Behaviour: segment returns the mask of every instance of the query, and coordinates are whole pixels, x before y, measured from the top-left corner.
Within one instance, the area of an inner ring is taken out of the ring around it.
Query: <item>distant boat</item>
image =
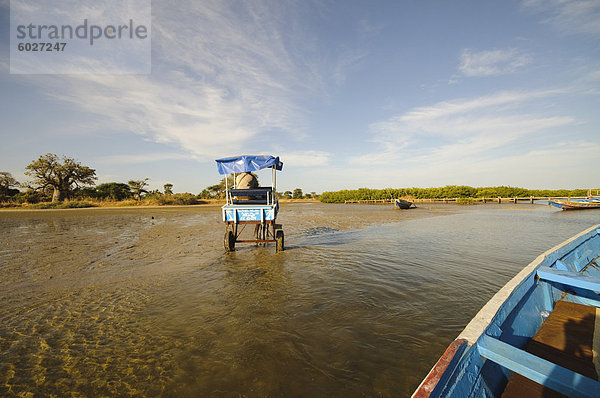
[[[437,397],[538,397],[557,396],[554,391],[569,397],[600,397],[600,386],[598,365],[600,309],[600,223],[540,255],[510,281],[485,305],[447,349],[414,393],[412,398]]]
[[[396,206],[401,209],[409,209],[413,204],[414,203],[404,200],[400,199],[396,199],[395,202],[395,206]]]
[[[589,198],[591,199],[569,200],[560,200],[558,199],[550,200],[549,203],[554,206],[563,210],[588,209],[600,208],[600,198]]]

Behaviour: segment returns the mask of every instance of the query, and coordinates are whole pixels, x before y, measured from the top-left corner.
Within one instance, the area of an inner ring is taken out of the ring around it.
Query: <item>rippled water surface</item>
[[[151,209],[91,209],[64,211],[0,211],[0,396],[246,396],[250,397],[331,396],[409,396],[446,347],[490,297],[538,254],[600,221],[600,211],[564,212],[537,205],[428,206],[403,212],[388,206],[301,204],[283,205],[279,219],[286,233],[286,252],[276,254],[273,246],[240,245],[235,253],[223,253],[223,228],[218,207]]]

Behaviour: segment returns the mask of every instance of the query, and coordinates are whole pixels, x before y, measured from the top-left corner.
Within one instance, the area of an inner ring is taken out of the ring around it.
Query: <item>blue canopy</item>
[[[267,156],[245,155],[219,159],[216,160],[219,173],[224,174],[247,172],[255,171],[271,167],[275,168],[277,170],[282,170],[283,164],[279,159],[279,157]]]

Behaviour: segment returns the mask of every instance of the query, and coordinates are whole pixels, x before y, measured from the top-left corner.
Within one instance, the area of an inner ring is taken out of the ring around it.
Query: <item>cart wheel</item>
[[[276,250],[277,252],[284,251],[284,234],[283,230],[277,230],[276,235]]]
[[[227,252],[231,252],[235,250],[235,237],[232,231],[227,231],[225,234],[224,239],[224,243],[225,251]]]

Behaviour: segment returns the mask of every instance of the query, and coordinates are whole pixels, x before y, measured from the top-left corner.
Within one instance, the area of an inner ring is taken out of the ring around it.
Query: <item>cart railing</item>
[[[228,190],[227,195],[227,205],[273,205],[275,202],[275,198],[272,187],[258,187],[260,188],[248,189],[241,189],[233,188]],[[244,198],[246,199],[239,199]]]

